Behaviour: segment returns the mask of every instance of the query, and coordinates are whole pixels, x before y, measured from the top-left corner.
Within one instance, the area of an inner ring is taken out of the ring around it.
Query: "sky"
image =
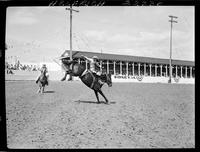
[[[173,45],[172,49],[172,58],[174,59],[194,61],[195,54],[194,51],[194,6],[114,6],[110,7],[106,6],[102,6],[92,7],[85,6],[83,7],[72,7],[80,12],[73,12],[72,26],[73,34],[73,49],[80,51],[100,52],[106,53],[126,55],[162,58],[168,59],[170,52],[170,20],[169,15],[173,15],[179,17],[175,20],[179,23],[174,23],[172,33],[173,37],[172,41]],[[6,50],[6,56],[17,56],[21,61],[28,62],[33,62],[52,61],[52,59],[61,55],[65,49],[69,49],[70,27],[70,22],[69,11],[64,9],[67,7],[10,7],[7,9],[6,22],[6,42],[8,46],[8,50]]]

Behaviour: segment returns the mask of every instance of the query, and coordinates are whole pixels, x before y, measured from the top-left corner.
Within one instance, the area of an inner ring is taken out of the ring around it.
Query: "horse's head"
[[[111,74],[104,74],[103,76],[103,80],[106,84],[107,82],[107,84],[110,88],[112,85],[112,83]]]

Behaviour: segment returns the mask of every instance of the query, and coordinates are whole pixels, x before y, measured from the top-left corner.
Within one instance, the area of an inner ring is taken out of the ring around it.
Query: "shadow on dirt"
[[[107,103],[103,101],[99,101],[101,102],[99,103],[96,101],[87,101],[83,100],[85,101],[81,100],[78,100],[73,102],[82,103],[86,103],[99,104],[105,104]],[[111,104],[115,104],[117,102],[109,102],[108,105]]]
[[[55,91],[45,91],[42,93],[55,93]]]

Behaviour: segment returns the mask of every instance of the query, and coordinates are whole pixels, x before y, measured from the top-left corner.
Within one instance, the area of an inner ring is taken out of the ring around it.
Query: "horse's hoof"
[[[107,100],[105,104],[109,105],[109,102]]]

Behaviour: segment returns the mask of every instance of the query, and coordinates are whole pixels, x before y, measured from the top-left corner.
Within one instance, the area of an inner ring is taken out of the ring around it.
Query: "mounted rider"
[[[95,76],[97,76],[98,79],[100,84],[104,84],[103,83],[101,80],[101,73],[98,69],[97,71],[97,66],[100,70],[101,66],[97,63],[99,62],[97,62],[98,58],[97,56],[93,56],[92,58],[87,57],[83,55],[80,56],[82,57],[88,61],[89,61],[90,67],[90,69]]]
[[[47,86],[49,83],[49,75],[48,70],[46,66],[46,64],[43,64],[39,71],[40,71],[40,72],[36,80],[36,83],[38,83],[41,73],[46,72],[45,74],[47,78]]]
[[[70,66],[72,62],[73,64],[73,60],[70,60],[70,57],[68,53],[64,53],[64,55],[63,53],[59,59],[61,60],[62,64],[63,65],[61,65],[64,71],[65,71],[65,75],[64,76],[61,80],[62,81],[66,80],[67,75],[68,73],[70,77],[69,77],[68,81],[72,80],[72,74],[71,76],[72,67]]]

